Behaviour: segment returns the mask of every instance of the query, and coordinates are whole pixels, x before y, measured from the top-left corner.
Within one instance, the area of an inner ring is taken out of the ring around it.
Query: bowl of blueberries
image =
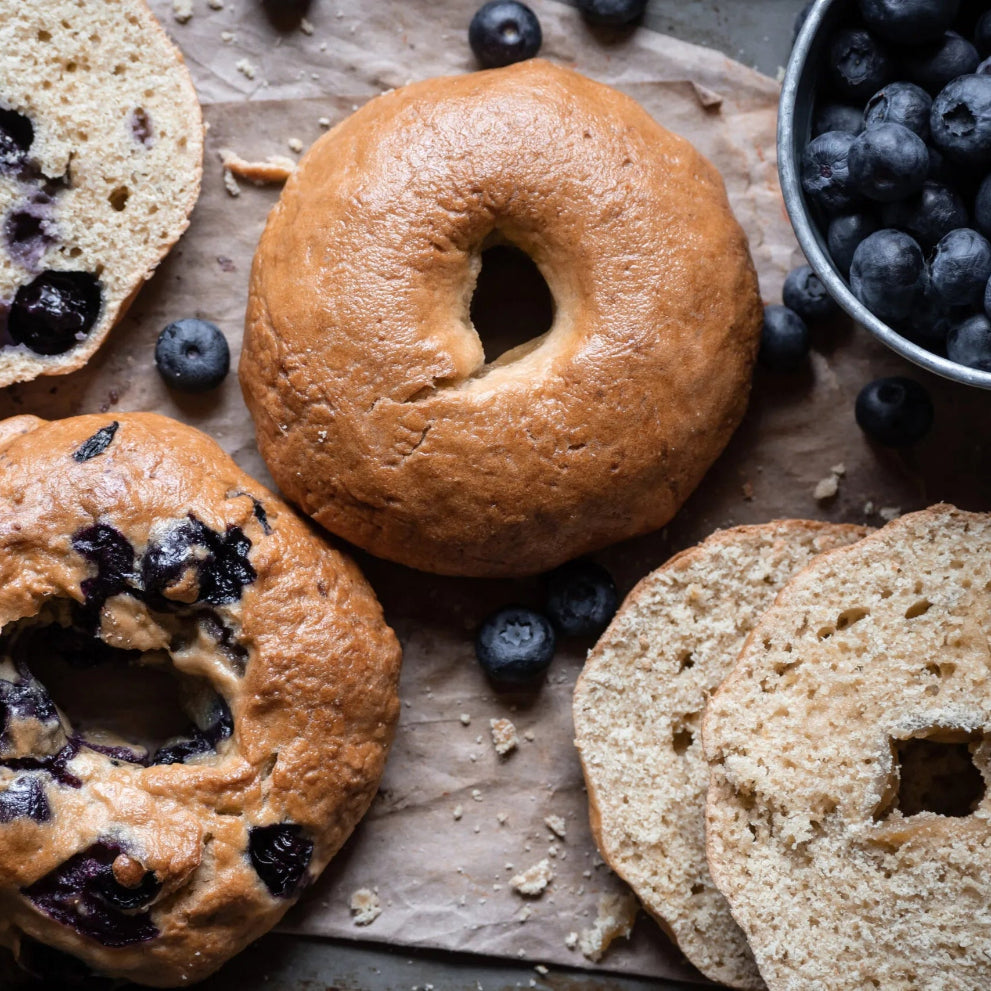
[[[817,0],[804,10],[783,85],[778,126],[779,171],[785,202],[801,248],[831,296],[878,339],[909,360],[945,378],[991,390],[991,3],[972,0]]]

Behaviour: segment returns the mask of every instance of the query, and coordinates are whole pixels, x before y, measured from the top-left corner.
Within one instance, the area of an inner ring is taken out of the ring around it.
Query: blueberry
[[[230,355],[228,345],[223,333],[214,324],[195,318],[189,318],[174,322],[165,327],[157,341],[155,351],[155,361],[159,372],[168,386],[183,392],[198,392],[210,390],[219,385],[230,371]]]
[[[250,829],[248,853],[253,867],[271,894],[278,898],[289,898],[295,894],[309,866],[314,846],[313,842],[304,836],[301,826],[291,823],[282,823]]]
[[[927,390],[914,380],[902,377],[890,377],[875,380],[864,387],[858,395],[855,405],[855,415],[857,424],[872,441],[880,445],[890,447],[903,447],[916,443],[930,430],[934,416],[933,405]]]
[[[867,31],[861,28],[843,28],[836,33],[830,43],[827,58],[827,76],[834,92],[844,100],[864,103],[887,82],[891,74],[891,63],[885,48]]]
[[[194,735],[186,737],[179,737],[169,741],[161,746],[151,758],[150,765],[164,765],[183,764],[192,758],[212,753],[213,748],[207,739],[200,735]]]
[[[764,317],[757,360],[764,367],[772,371],[788,373],[796,371],[807,361],[810,347],[808,328],[799,315],[785,306],[769,305],[764,308]]]
[[[980,56],[972,44],[956,32],[946,31],[937,42],[920,47],[908,49],[903,55],[903,68],[910,79],[935,95],[954,79],[974,72],[980,61]]]
[[[19,818],[29,818],[39,823],[49,822],[51,818],[51,808],[46,796],[43,779],[38,774],[26,774],[15,777],[4,791],[0,792],[0,823],[7,823]]]
[[[478,62],[486,69],[509,65],[534,57],[541,47],[542,33],[539,21],[531,9],[517,0],[490,0],[478,9],[471,21],[468,34],[469,44]]]
[[[826,103],[817,105],[813,118],[812,127],[812,136],[817,137],[822,134],[833,131],[845,132],[855,135],[860,133],[864,126],[864,113],[856,107],[837,103]]]
[[[838,312],[838,307],[820,279],[807,264],[793,269],[785,279],[782,292],[782,300],[785,307],[795,312],[807,323],[812,323],[830,318]]]
[[[111,443],[119,427],[119,421],[114,421],[106,426],[101,428],[76,449],[72,456],[76,462],[83,463],[105,452]]]
[[[991,372],[991,322],[985,314],[978,314],[967,319],[955,326],[948,335],[946,346],[947,357],[958,364],[986,372]]]
[[[931,113],[932,138],[939,149],[952,159],[965,165],[981,167],[991,164],[991,75],[967,75],[953,80],[936,96]]]
[[[950,330],[969,312],[948,306],[932,287],[931,280],[927,280],[924,291],[917,300],[906,320],[895,328],[903,337],[937,355],[945,356],[947,336]]]
[[[58,228],[54,218],[54,199],[43,190],[39,189],[34,191],[11,210],[4,221],[3,233],[8,252],[13,259],[30,272],[35,273],[47,250],[57,240]]]
[[[818,206],[828,213],[836,213],[846,211],[854,204],[858,197],[852,185],[849,172],[848,153],[855,138],[852,134],[841,132],[827,132],[811,140],[804,150],[801,165],[801,178],[803,190]]]
[[[941,240],[930,263],[930,276],[934,289],[949,306],[978,306],[982,304],[986,287],[991,276],[991,245],[980,233],[965,228],[952,231]]]
[[[67,787],[78,789],[83,783],[68,770],[68,766],[79,753],[79,744],[71,739],[66,746],[53,755],[34,757],[6,758],[0,761],[0,765],[15,770],[42,771],[48,773],[59,783]]]
[[[0,680],[0,732],[5,732],[13,720],[35,720],[41,723],[53,724],[59,722],[57,710],[47,690],[42,684],[26,673],[20,681]]]
[[[861,193],[874,201],[887,202],[905,198],[920,191],[926,179],[929,166],[928,151],[924,142],[917,134],[900,124],[882,123],[869,128],[855,138],[849,148],[848,159],[850,183]]]
[[[968,225],[969,219],[964,201],[954,189],[944,184],[928,179],[923,185],[921,192],[909,198],[884,205],[881,212],[882,223],[887,227],[899,229],[909,234],[925,249],[931,248],[951,231]]]
[[[919,86],[908,82],[891,82],[873,95],[868,102],[863,115],[865,127],[869,128],[886,123],[900,124],[917,134],[923,140],[928,139],[930,132],[930,117],[932,102],[931,96]]]
[[[865,23],[881,37],[893,43],[915,45],[919,40],[941,33],[952,25],[959,9],[959,0],[860,0],[859,5]]]
[[[507,606],[488,617],[479,629],[475,643],[476,656],[484,672],[496,686],[509,688],[526,688],[540,681],[552,661],[556,643],[553,627],[545,616],[521,606]]]
[[[29,118],[12,110],[0,108],[0,172],[16,170],[23,166],[28,161],[28,152],[33,142],[34,136],[33,126]]]
[[[856,249],[851,266],[850,280],[852,290],[859,300],[878,318],[891,324],[906,320],[925,285],[925,263],[921,248],[910,236],[896,230],[884,229],[869,236]]]
[[[616,587],[608,571],[600,565],[590,560],[582,559],[567,564],[550,573],[547,580],[546,614],[558,632],[566,636],[594,636],[602,632],[611,620],[618,606],[618,596]]]
[[[982,181],[975,198],[974,215],[974,227],[987,237],[991,237],[991,174]]]
[[[986,58],[991,55],[991,10],[987,10],[981,15],[976,24],[974,34],[974,43],[980,55]]]
[[[642,17],[647,6],[647,0],[578,0],[578,7],[584,17],[591,23],[604,25],[619,26],[629,24]]]
[[[864,239],[878,230],[880,226],[873,214],[859,213],[839,215],[830,221],[827,234],[828,247],[833,262],[844,277],[848,277],[850,268],[856,248]]]
[[[94,628],[99,625],[99,613],[106,600],[115,595],[130,591],[136,577],[134,550],[129,541],[111,525],[100,523],[76,532],[72,539],[72,547],[97,569],[97,574],[82,580],[81,589],[85,597],[87,626]]]
[[[8,319],[8,331],[15,343],[24,345],[38,354],[54,355],[66,352],[83,340],[96,322],[102,305],[102,291],[99,281],[90,273],[75,271],[45,271],[28,284],[17,289]]]
[[[113,865],[122,852],[119,846],[106,842],[99,842],[67,860],[23,891],[39,910],[61,924],[107,947],[118,948],[151,940],[159,935],[148,914],[137,910],[146,907],[156,896],[162,885],[147,871],[136,889],[127,888],[118,882],[114,874]]]
[[[149,754],[146,748],[142,747],[137,748],[128,746],[100,744],[90,741],[81,736],[72,736],[73,742],[80,748],[84,747],[118,762],[147,766]]]

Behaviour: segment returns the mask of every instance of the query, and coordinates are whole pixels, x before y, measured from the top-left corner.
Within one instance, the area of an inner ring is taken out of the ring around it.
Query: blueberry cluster
[[[591,560],[581,559],[562,566],[547,576],[544,612],[517,605],[506,606],[493,613],[483,622],[476,637],[475,652],[482,669],[495,687],[501,690],[523,690],[539,683],[553,659],[557,635],[580,637],[596,636],[604,630],[616,612],[618,601],[616,586],[607,570]]]
[[[991,15],[991,11],[978,18],[959,0],[858,0],[860,19],[837,30],[829,43],[821,91],[813,114],[812,137],[801,158],[802,187],[818,214],[833,261],[863,305],[907,339],[959,364],[991,372],[991,177]]]

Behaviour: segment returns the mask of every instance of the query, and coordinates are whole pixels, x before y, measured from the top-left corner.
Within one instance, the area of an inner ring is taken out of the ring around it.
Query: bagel
[[[204,123],[192,80],[180,54],[142,0],[0,0],[0,387],[44,375],[61,375],[81,367],[95,352],[188,224],[200,188]]]
[[[198,431],[154,414],[80,417],[48,423],[26,415],[0,423],[0,491],[6,508],[0,523],[0,944],[12,949],[22,966],[59,988],[81,962],[101,974],[157,987],[200,981],[278,920],[343,843],[373,798],[396,720],[399,646],[356,566],[324,544],[283,503],[241,472],[219,447]],[[177,695],[177,732],[162,728],[169,695]],[[139,686],[153,689],[147,708],[130,715]],[[114,706],[94,684],[112,686]]]
[[[281,490],[324,527],[376,555],[428,571],[472,577],[539,573],[584,552],[661,526],[671,518],[724,446],[744,412],[761,323],[761,303],[745,237],[731,212],[720,176],[687,142],[663,129],[627,96],[569,70],[534,60],[499,69],[417,83],[375,98],[316,142],[290,179],[265,228],[253,262],[240,377],[262,455]],[[548,283],[556,308],[551,330],[489,362],[468,313],[483,248],[497,238],[528,253]]]
[[[702,739],[711,774],[707,805],[707,848],[710,871],[747,938],[769,991],[851,991],[864,989],[948,991],[983,988],[991,983],[990,882],[986,868],[991,841],[991,799],[985,791],[991,772],[991,689],[989,682],[991,622],[991,517],[939,506],[903,517],[856,544],[821,555],[785,587],[751,634],[736,665],[706,707]]]
[[[868,530],[795,519],[720,531],[676,556],[637,584],[589,655],[575,689],[573,706],[576,740],[586,784],[593,835],[604,860],[630,885],[642,903],[700,972],[719,984],[756,991],[763,987],[750,951],[724,900],[712,882],[706,865],[704,823],[708,770],[702,754],[701,725],[704,704],[734,664],[743,641],[783,585],[818,553],[862,538]]]

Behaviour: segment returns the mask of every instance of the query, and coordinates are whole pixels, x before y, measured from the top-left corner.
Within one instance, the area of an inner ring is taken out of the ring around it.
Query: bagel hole
[[[84,628],[77,603],[69,600],[54,600],[46,604],[38,615],[7,624],[0,635],[0,679],[23,684],[26,677],[37,682],[59,711],[64,735],[92,749],[112,748],[111,758],[137,763],[150,761],[163,746],[197,737],[224,704],[206,680],[176,670],[166,649],[143,650],[114,647]],[[0,702],[0,730],[11,720]]]
[[[894,793],[874,819],[885,819],[896,811],[906,817],[928,812],[951,818],[961,818],[971,815],[983,801],[986,791],[985,779],[973,761],[974,752],[983,738],[978,734],[940,730],[940,735],[891,741],[895,758],[897,782]]]
[[[554,300],[546,281],[536,265],[526,252],[510,244],[495,244],[482,250],[481,266],[470,305],[469,316],[482,343],[486,364],[492,364],[514,350],[545,335],[553,324],[555,312]]]

